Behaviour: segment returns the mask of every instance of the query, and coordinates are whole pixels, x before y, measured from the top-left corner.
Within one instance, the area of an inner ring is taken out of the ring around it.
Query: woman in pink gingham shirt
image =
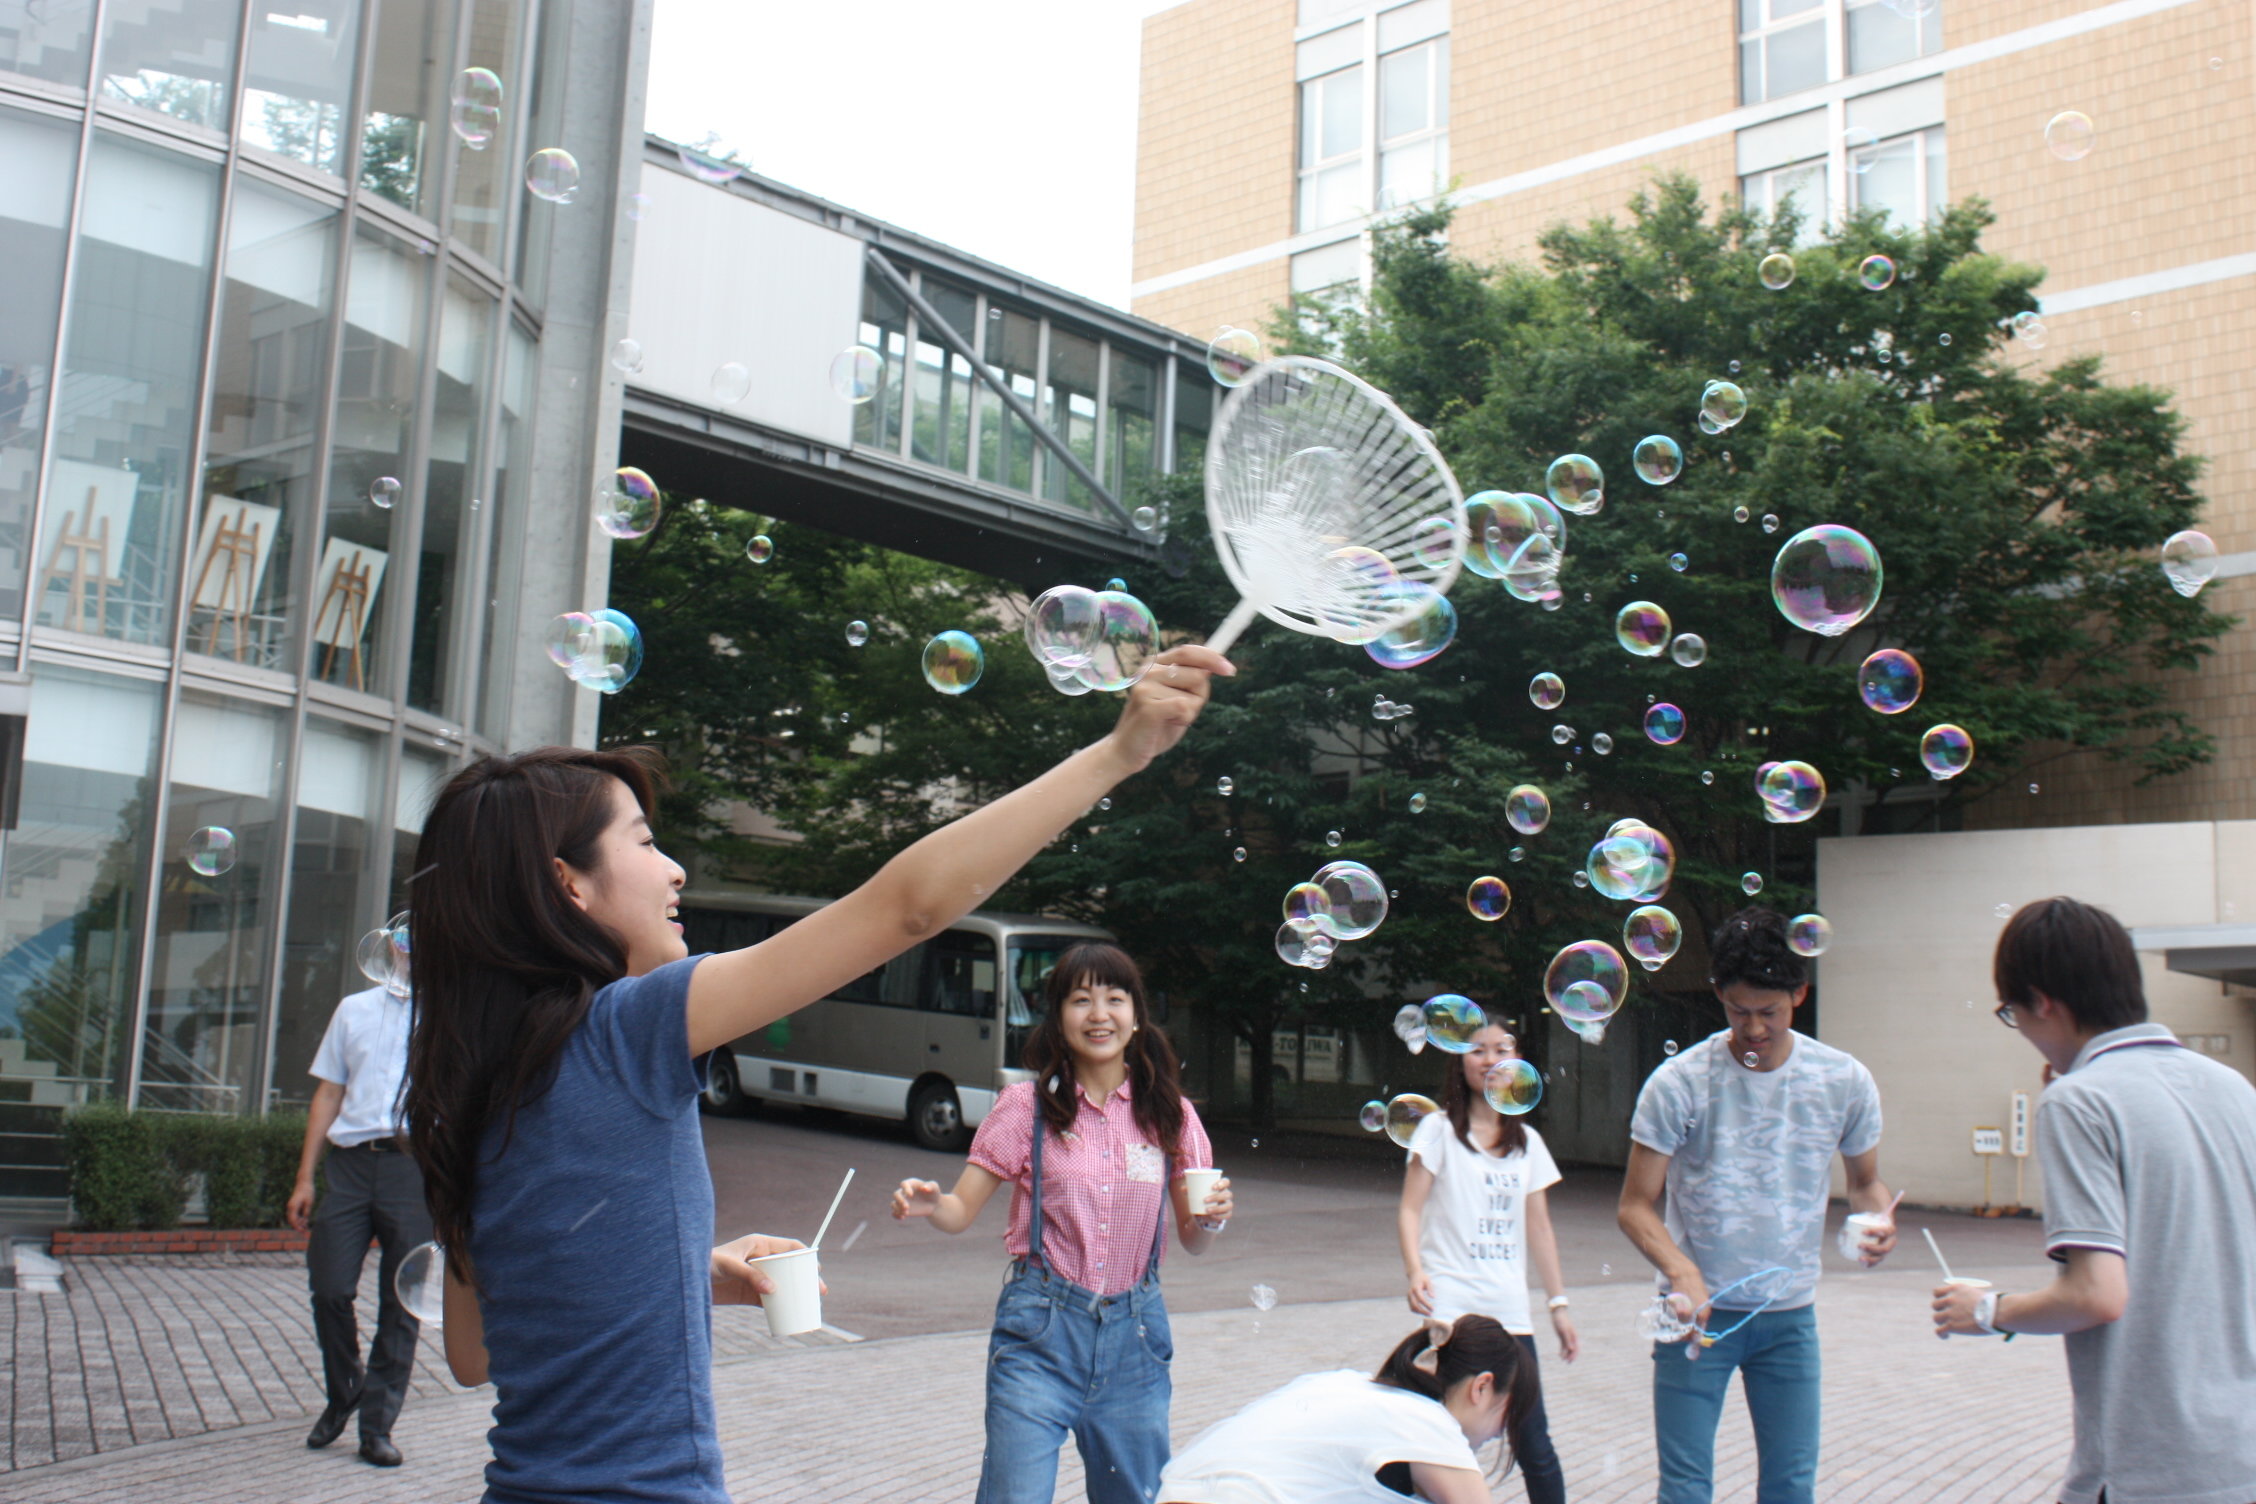
[[[1133,961],[1114,945],[1090,943],[1068,948],[1045,984],[1045,1011],[1026,1047],[1024,1063],[1035,1079],[1005,1089],[975,1136],[964,1173],[949,1194],[930,1181],[905,1180],[892,1198],[895,1217],[923,1216],[951,1234],[968,1228],[997,1188],[1013,1186],[1006,1245],[1014,1260],[998,1303],[988,1362],[985,1451],[977,1504],[1050,1504],[1060,1451],[1068,1431],[1079,1443],[1091,1504],[1148,1504],[1169,1456],[1172,1339],[1158,1279],[1169,1210],[1186,1253],[1203,1253],[1234,1209],[1226,1178],[1193,1206],[1185,1172],[1211,1168],[1211,1147],[1194,1108],[1181,1094],[1178,1063],[1164,1032],[1149,1025],[1142,979]]]

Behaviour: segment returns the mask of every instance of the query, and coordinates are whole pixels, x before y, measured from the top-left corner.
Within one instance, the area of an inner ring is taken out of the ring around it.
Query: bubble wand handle
[[[1218,653],[1226,654],[1257,615],[1258,608],[1252,600],[1242,598],[1206,642],[1206,646]]]

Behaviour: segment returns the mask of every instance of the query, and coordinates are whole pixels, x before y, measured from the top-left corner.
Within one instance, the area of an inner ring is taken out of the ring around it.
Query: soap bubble
[[[1700,406],[1700,414],[1715,424],[1718,431],[1726,430],[1734,426],[1744,418],[1748,405],[1744,392],[1736,383],[1720,380],[1710,380],[1703,390]]]
[[[1485,1074],[1484,1094],[1491,1106],[1499,1113],[1510,1116],[1524,1115],[1539,1103],[1543,1089],[1542,1075],[1527,1060],[1514,1058],[1502,1061]]]
[[[1671,640],[1671,623],[1667,612],[1657,604],[1647,601],[1633,601],[1622,607],[1615,618],[1614,630],[1617,641],[1625,651],[1639,657],[1656,657],[1667,650]]]
[[[1540,709],[1549,710],[1555,709],[1563,702],[1565,691],[1563,681],[1557,674],[1546,671],[1536,674],[1529,683],[1528,692],[1531,702]]]
[[[1592,737],[1591,744],[1594,752],[1599,756],[1609,755],[1613,747],[1613,740],[1609,733],[1599,732]]]
[[[2182,530],[2172,535],[2164,544],[2161,553],[2163,573],[2175,591],[2186,598],[2194,597],[2215,576],[2218,566],[2218,550],[2212,539],[2202,531]]]
[[[1941,723],[1932,727],[1923,735],[1920,752],[1922,763],[1937,781],[1946,781],[1962,774],[1970,765],[1974,755],[1974,739],[1962,728],[1952,723]]]
[[[676,152],[683,166],[697,179],[711,185],[723,185],[739,177],[744,170],[737,151],[716,132],[707,132],[694,143],[677,145]]]
[[[1763,885],[1763,880],[1760,874],[1752,871],[1746,871],[1742,876],[1740,883],[1743,892],[1750,897],[1759,893]]]
[[[1644,732],[1648,739],[1658,745],[1674,745],[1685,735],[1686,721],[1683,711],[1671,702],[1660,702],[1648,708],[1644,717]]]
[[[1748,1051],[1741,1058],[1741,1063],[1749,1070],[1757,1069],[1760,1063],[1760,1057],[1755,1051]]]
[[[389,988],[393,980],[397,963],[397,953],[392,944],[389,929],[380,927],[364,934],[356,945],[355,954],[356,966],[370,982]]]
[[[1824,524],[1802,530],[1787,541],[1776,556],[1771,575],[1772,596],[1781,614],[1794,625],[1826,637],[1842,636],[1871,612],[1882,594],[1883,570],[1880,555],[1869,539],[1855,529],[1836,524]]]
[[[1089,662],[1095,650],[1099,614],[1096,593],[1075,585],[1059,585],[1043,592],[1031,605],[1021,628],[1028,646],[1038,662],[1075,669]]]
[[[755,564],[763,564],[773,557],[774,546],[772,541],[766,534],[758,534],[747,540],[745,551],[746,559]]]
[[[2014,338],[2033,349],[2044,348],[2048,333],[2047,327],[2039,314],[2033,311],[2024,311],[2014,315],[2009,323]]]
[[[659,521],[661,506],[659,489],[650,476],[639,468],[629,466],[620,468],[598,485],[594,500],[594,518],[601,530],[614,539],[626,540],[643,537],[653,530]]]
[[[1217,779],[1216,789],[1218,794],[1224,797],[1230,796],[1234,791],[1234,780],[1226,775]]]
[[[845,638],[849,646],[858,648],[866,643],[871,633],[867,623],[858,619],[848,622],[845,631]]]
[[[1365,1103],[1360,1110],[1358,1120],[1364,1131],[1374,1133],[1384,1131],[1387,1123],[1387,1104],[1376,1099]]]
[[[1601,1022],[1618,1010],[1627,996],[1628,972],[1622,956],[1613,946],[1601,940],[1584,940],[1559,949],[1546,970],[1543,986],[1546,1001],[1561,1017],[1583,1022]],[[1596,991],[1568,994],[1577,983],[1593,983]]]
[[[1580,515],[1594,515],[1604,506],[1604,474],[1597,461],[1582,454],[1565,454],[1553,460],[1547,469],[1545,480],[1548,498],[1562,510]]]
[[[1148,505],[1135,508],[1131,514],[1131,524],[1137,531],[1145,533],[1153,532],[1158,524],[1158,514],[1156,509]]]
[[[733,405],[742,401],[749,391],[750,375],[747,367],[740,362],[728,361],[716,366],[710,381],[711,394],[714,400],[724,405]]]
[[[1410,813],[1415,814],[1423,813],[1428,804],[1427,797],[1423,792],[1413,792],[1408,801],[1408,808]]]
[[[497,74],[483,67],[470,67],[456,77],[450,100],[449,126],[458,137],[472,150],[483,150],[499,131],[503,89]]]
[[[1332,904],[1324,889],[1316,884],[1304,882],[1293,886],[1286,894],[1283,903],[1283,915],[1287,922],[1305,921],[1325,930],[1331,930]]]
[[[638,674],[644,658],[644,641],[638,626],[622,612],[609,608],[585,614],[585,627],[575,636],[567,636],[569,654],[565,666],[573,681],[607,694],[619,692]],[[551,624],[550,637],[552,645],[560,634],[557,624]],[[573,612],[559,622],[581,615]]]
[[[1458,551],[1458,521],[1452,516],[1435,516],[1423,519],[1412,527],[1409,542],[1410,551],[1417,562],[1428,568],[1438,570],[1446,568]]]
[[[1288,964],[1316,969],[1328,960],[1337,943],[1337,939],[1312,920],[1286,920],[1276,932],[1275,947],[1278,956]]]
[[[526,165],[525,180],[528,191],[537,198],[560,205],[570,203],[576,194],[580,181],[580,167],[573,155],[564,149],[551,147],[533,152]]]
[[[1784,252],[1772,252],[1762,258],[1758,266],[1758,277],[1764,287],[1773,291],[1782,290],[1791,285],[1796,275],[1796,267],[1792,256]]]
[[[1666,485],[1678,477],[1684,465],[1681,447],[1671,437],[1655,434],[1640,440],[1633,450],[1633,467],[1641,479],[1652,485]]]
[[[1432,1099],[1416,1093],[1403,1093],[1392,1098],[1386,1105],[1385,1130],[1390,1139],[1403,1148],[1408,1148],[1419,1122],[1440,1109]]]
[[[1879,159],[1877,134],[1868,127],[1851,126],[1844,133],[1843,140],[1849,171],[1860,176],[1867,174]]]
[[[1079,676],[1096,689],[1108,692],[1124,691],[1139,680],[1158,651],[1158,629],[1150,610],[1136,597],[1123,591],[1097,591],[1093,598],[1096,618],[1090,656],[1078,669]]]
[[[1487,1023],[1486,1015],[1479,1005],[1462,995],[1443,993],[1428,999],[1421,1008],[1427,1042],[1435,1048],[1451,1054],[1465,1054],[1471,1049],[1474,1037]]]
[[[855,404],[867,403],[878,393],[883,373],[883,358],[879,351],[869,346],[856,344],[838,353],[832,361],[829,370],[829,382],[834,393],[842,400]]]
[[[1416,1003],[1406,1003],[1399,1008],[1392,1022],[1392,1028],[1398,1038],[1408,1046],[1413,1054],[1421,1052],[1425,1046],[1425,1028],[1422,1007]]]
[[[206,826],[198,829],[191,834],[185,846],[186,861],[191,870],[202,876],[213,877],[221,875],[232,869],[237,859],[235,834],[224,826]]]
[[[1892,258],[1884,254],[1876,254],[1865,256],[1858,264],[1857,277],[1861,286],[1869,291],[1881,291],[1891,286],[1897,278],[1897,267]]]
[[[1715,773],[1711,770],[1703,770],[1700,775],[1700,781],[1705,786],[1712,786],[1715,780]]]
[[[1551,814],[1550,802],[1545,792],[1532,784],[1515,785],[1508,793],[1505,803],[1506,819],[1511,828],[1522,835],[1532,836],[1540,833],[1547,827]]]
[[[1623,931],[1624,949],[1648,971],[1656,970],[1673,957],[1681,945],[1682,935],[1680,923],[1671,911],[1657,905],[1645,905],[1636,909],[1625,919]]]
[[[1486,922],[1493,922],[1502,918],[1510,908],[1512,897],[1509,886],[1500,878],[1485,875],[1476,878],[1468,887],[1465,897],[1466,908],[1476,919]]]
[[[1673,845],[1664,834],[1636,819],[1620,821],[1589,851],[1583,871],[1586,880],[1607,898],[1623,901],[1651,902],[1664,895],[1673,878],[1675,857]]]
[[[2089,155],[2094,143],[2095,127],[2090,117],[2081,111],[2070,110],[2057,113],[2045,126],[2044,137],[2048,150],[2056,157],[2065,161],[2078,161]]]
[[[1680,1048],[1676,1041],[1672,1039],[1664,1041],[1664,1055],[1673,1057],[1677,1054]]]
[[[1538,534],[1525,540],[1506,562],[1501,577],[1506,591],[1516,599],[1541,605],[1546,609],[1556,609],[1561,600],[1557,580],[1563,556],[1547,537]]]
[[[371,504],[381,510],[391,510],[395,505],[402,489],[401,482],[394,477],[384,476],[376,479],[369,484],[368,497]]]
[[[1832,927],[1826,919],[1816,913],[1806,913],[1794,917],[1787,926],[1787,939],[1790,949],[1803,957],[1816,957],[1822,955],[1829,946],[1832,935]]]
[[[1688,556],[1682,552],[1673,552],[1668,558],[1669,567],[1675,572],[1682,573],[1688,568],[1689,562]]]
[[[1257,1310],[1266,1312],[1276,1305],[1278,1298],[1276,1290],[1266,1284],[1256,1283],[1251,1288],[1250,1295],[1251,1303]]]
[[[984,670],[984,650],[975,638],[961,630],[948,630],[930,639],[923,652],[921,661],[923,677],[932,688],[944,694],[961,695],[977,684]]]
[[[643,369],[645,361],[645,352],[639,341],[630,337],[617,340],[610,353],[609,362],[613,368],[627,374],[639,373]]]
[[[1779,823],[1800,823],[1813,817],[1824,804],[1827,792],[1825,781],[1817,769],[1804,761],[1788,760],[1773,765],[1761,778],[1759,791],[1766,805],[1776,813]]]
[[[1382,667],[1399,670],[1423,665],[1439,655],[1454,641],[1458,626],[1457,612],[1445,595],[1424,582],[1403,581],[1380,593],[1390,614],[1410,601],[1417,604],[1416,614],[1363,645],[1368,656]]]
[[[1704,662],[1707,655],[1707,643],[1699,634],[1685,633],[1674,638],[1670,645],[1671,656],[1678,665],[1688,667],[1698,666]]]
[[[1859,697],[1867,707],[1881,714],[1894,715],[1910,708],[1920,697],[1923,687],[1923,672],[1917,660],[1908,652],[1896,649],[1881,649],[1868,656],[1860,666],[1858,674]]]
[[[394,1289],[401,1306],[422,1325],[435,1329],[443,1327],[446,1266],[443,1250],[435,1242],[425,1242],[410,1250],[402,1259],[395,1273]]]
[[[1743,524],[1750,520],[1751,513],[1747,507],[1741,505],[1735,507],[1732,514],[1734,522]]]
[[[1573,740],[1575,735],[1574,729],[1562,723],[1553,725],[1551,732],[1551,737],[1555,744],[1565,745]]]
[[[586,634],[593,630],[594,618],[587,613],[569,612],[558,616],[551,623],[545,635],[544,644],[548,656],[559,667],[570,670],[583,648]]]
[[[1514,494],[1492,489],[1466,497],[1460,513],[1469,543],[1464,559],[1465,566],[1484,578],[1501,578],[1505,562],[1524,540],[1538,531],[1534,515]]]
[[[1079,669],[1069,668],[1054,664],[1044,664],[1043,668],[1053,688],[1069,697],[1079,697],[1093,692],[1093,686],[1082,678]]]
[[[1724,432],[1728,426],[1714,419],[1704,408],[1697,414],[1696,423],[1701,432],[1712,436]]]
[[[1207,351],[1207,367],[1213,379],[1222,386],[1234,388],[1242,384],[1253,368],[1262,362],[1263,345],[1259,335],[1230,325],[1218,331],[1210,342]]]
[[[1329,930],[1343,941],[1359,940],[1374,932],[1386,917],[1389,905],[1386,887],[1371,868],[1357,861],[1343,860],[1327,863],[1310,881],[1324,892],[1330,905]],[[1330,844],[1337,845],[1336,833]]]

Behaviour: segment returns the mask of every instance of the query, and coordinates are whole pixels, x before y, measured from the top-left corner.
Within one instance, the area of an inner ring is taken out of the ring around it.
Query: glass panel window
[[[1433,43],[1384,56],[1379,61],[1379,104],[1380,138],[1382,144],[1431,128],[1435,121],[1433,75]]]
[[[1300,207],[1299,229],[1305,232],[1359,216],[1368,200],[1363,178],[1364,70],[1359,64],[1301,84]]]
[[[228,130],[232,79],[241,7],[237,0],[173,0],[166,4],[112,5],[107,10],[101,56],[103,97],[153,111],[187,123],[222,132]]]
[[[53,380],[54,339],[61,312],[62,274],[79,129],[73,124],[0,108],[0,222],[0,264],[8,267],[8,291],[0,299],[0,617],[22,617],[27,535],[38,486],[40,446]]]
[[[1798,245],[1811,245],[1823,237],[1828,214],[1828,164],[1823,158],[1794,164],[1741,179],[1742,202],[1748,209],[1776,218],[1790,201],[1801,217],[1794,242]]]
[[[1174,417],[1175,439],[1175,471],[1196,473],[1203,468],[1205,449],[1213,415],[1214,387],[1202,364],[1178,359]]]
[[[1947,184],[1944,180],[1944,130],[1937,127],[1884,140],[1868,154],[1872,162],[1868,170],[1851,176],[1857,208],[1882,210],[1904,229],[1923,224],[1947,204]]]
[[[1040,327],[1037,318],[1019,311],[990,305],[983,355],[987,365],[1031,408],[1039,398],[1037,374]],[[998,401],[987,404],[980,428],[981,478],[1026,493],[1033,492],[1036,439],[1025,421]]]
[[[1048,378],[1040,414],[1046,424],[1093,471],[1096,464],[1096,432],[1099,347],[1097,340],[1053,325],[1050,334]],[[1095,504],[1087,489],[1053,453],[1044,457],[1044,496],[1087,510]]]
[[[558,18],[568,15],[559,5],[540,5],[535,12],[534,75],[523,82],[527,91],[528,135],[511,156],[511,180],[522,178],[516,167],[534,150],[558,144],[562,138],[563,75],[567,72],[571,28]],[[516,283],[535,308],[544,305],[548,282],[550,236],[559,207],[516,186],[511,191],[520,194],[520,225],[514,255],[517,264]],[[504,72],[505,109],[512,77]]]
[[[1113,349],[1109,373],[1105,479],[1125,505],[1157,471],[1157,416],[1158,376],[1153,364]]]
[[[854,436],[856,443],[897,451],[900,441],[908,343],[906,303],[886,284],[865,277],[863,308],[857,336],[858,344],[878,351],[882,357],[877,394],[855,407]]]
[[[453,0],[386,0],[379,10],[374,41],[375,53],[363,131],[361,187],[428,219],[437,220],[436,192],[441,148],[450,135],[447,123],[451,90],[455,8]]]
[[[288,720],[283,712],[184,690],[174,720],[171,792],[165,822],[162,879],[155,906],[156,944],[150,981],[139,1105],[159,1109],[233,1113],[256,1106],[263,1093],[263,1005],[272,908],[266,888],[278,879],[279,787]],[[231,835],[234,864],[223,872],[205,872],[193,856],[192,837],[210,828]]]
[[[996,944],[990,935],[963,932],[944,932],[925,945],[925,972],[918,1000],[922,1010],[983,1019],[994,1018],[997,981]]]
[[[474,550],[473,531],[481,520],[482,499],[470,494],[479,474],[478,443],[494,301],[457,276],[449,281],[441,321],[429,461],[425,485],[407,702],[418,708],[449,715],[456,713],[450,695],[455,668],[456,634],[463,613],[461,568]]]
[[[1853,74],[1872,71],[1940,51],[1942,45],[1940,5],[1931,7],[1923,18],[1907,15],[1884,0],[1850,0],[1846,13],[1848,71]]]
[[[347,120],[359,32],[361,0],[289,0],[285,5],[254,5],[240,134],[245,145],[342,177],[348,140]]]
[[[237,179],[219,323],[201,511],[189,567],[187,648],[284,673],[296,671],[293,638],[299,615],[294,589],[294,537],[308,519],[315,494],[314,440],[327,371],[338,212],[307,199],[271,188],[246,175]]]
[[[216,214],[218,168],[175,153],[97,134],[89,168],[56,422],[55,458],[34,569],[33,597],[39,621],[54,627],[144,643],[166,642],[180,524],[192,482],[185,467],[192,450]]]
[[[1828,18],[1821,0],[1740,0],[1742,103],[1754,103],[1824,84],[1828,78]]]
[[[1391,208],[1433,197],[1446,186],[1448,40],[1443,36],[1381,57],[1379,71],[1380,165],[1379,208]]]
[[[916,354],[916,398],[912,452],[917,459],[966,474],[970,464],[973,374],[969,362],[954,353],[920,323]],[[966,341],[976,341],[977,306],[974,294],[925,275],[920,288],[921,295]]]
[[[90,62],[93,0],[0,0],[0,70],[83,89]]]
[[[507,649],[508,623],[516,620],[522,561],[504,544],[528,509],[531,472],[529,444],[536,348],[530,336],[513,322],[508,330],[501,389],[501,407],[496,443],[496,463],[488,516],[487,567],[489,572],[486,622],[496,644],[477,659],[488,678],[480,695],[480,731],[491,739],[505,742],[514,657]]]
[[[379,629],[392,558],[392,528],[400,507],[408,503],[420,357],[425,334],[426,261],[387,238],[363,219],[352,250],[333,419],[334,440],[312,601],[311,674],[326,682],[382,694],[388,642]]]
[[[414,850],[430,808],[455,768],[443,757],[412,747],[403,748],[393,815],[394,832],[392,873],[383,910],[386,916],[409,906],[410,879],[414,872]]]
[[[526,0],[472,0],[469,44],[464,66],[485,67],[503,80],[504,103],[495,137],[483,148],[458,150],[451,233],[472,251],[492,262],[500,261],[505,213],[518,177],[515,168],[525,154],[518,152],[508,127],[515,114],[512,103],[518,78],[520,24]]]
[[[125,1092],[134,1017],[146,870],[153,817],[151,784],[162,689],[157,683],[42,666],[32,684],[18,828],[8,835],[6,866],[0,877],[0,1019],[22,1046],[23,1058],[66,1103]]]
[[[375,734],[309,716],[301,748],[296,818],[289,873],[289,898],[280,981],[271,1102],[301,1106],[309,1101],[315,1083],[308,1072],[334,1009],[344,996],[370,986],[354,964],[354,949],[359,937],[392,910],[378,912],[379,854],[390,855],[380,843],[383,782],[382,742]]]

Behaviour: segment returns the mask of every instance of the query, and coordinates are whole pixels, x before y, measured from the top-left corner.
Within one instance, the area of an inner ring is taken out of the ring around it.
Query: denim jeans
[[[1756,1504],[1812,1504],[1820,1434],[1820,1361],[1814,1306],[1762,1312],[1688,1362],[1684,1344],[1658,1344],[1653,1348],[1655,1429],[1660,1468],[1659,1504],[1711,1504],[1714,1436],[1732,1373],[1741,1372],[1760,1462]],[[1710,1330],[1724,1330],[1737,1324],[1745,1313],[1717,1310],[1709,1315]]]
[[[1103,1297],[1023,1262],[1014,1267],[999,1298],[989,1351],[985,1409],[986,1443],[976,1504],[1052,1504],[1060,1450],[1069,1431],[1078,1443],[1090,1504],[1149,1504],[1169,1457],[1172,1337],[1156,1273],[1123,1295]]]
[[[1541,1394],[1538,1350],[1540,1335],[1514,1335],[1524,1361],[1537,1381],[1537,1400],[1511,1436],[1512,1457],[1522,1478],[1528,1504],[1565,1504],[1566,1496],[1562,1468],[1548,1432],[1547,1411]]]

